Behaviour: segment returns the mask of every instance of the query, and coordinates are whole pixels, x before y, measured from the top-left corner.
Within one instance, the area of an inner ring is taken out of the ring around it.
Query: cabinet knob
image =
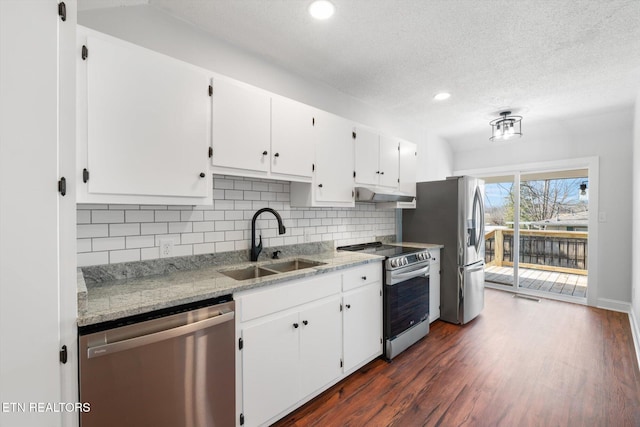
[[[376,171],[376,174],[380,174],[380,171]]]
[[[262,155],[265,156],[269,153],[265,150],[265,151],[262,152]]]
[[[321,188],[323,187],[323,184],[319,184],[318,187]]]
[[[382,175],[384,175],[384,172],[382,171],[379,173]]]
[[[367,280],[367,277],[365,276],[360,277],[363,279],[361,280]]]
[[[350,304],[346,304],[346,308],[349,309],[351,308],[351,305]]]
[[[307,320],[303,320],[303,322],[302,322],[305,326],[308,325],[309,322]]]
[[[279,157],[279,153],[275,153],[274,156],[275,157]]]
[[[298,328],[299,326],[299,324],[298,323],[294,323],[293,326],[294,328]]]
[[[206,176],[204,172],[202,172],[198,175],[202,178],[204,178]]]

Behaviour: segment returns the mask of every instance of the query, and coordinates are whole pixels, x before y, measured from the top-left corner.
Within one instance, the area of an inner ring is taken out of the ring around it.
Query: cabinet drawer
[[[340,275],[336,273],[329,273],[306,279],[296,280],[282,284],[270,286],[260,289],[241,292],[233,296],[238,300],[237,312],[239,311],[238,318],[243,322],[288,309],[335,294],[340,293]]]
[[[378,281],[382,281],[382,266],[380,262],[375,262],[356,267],[345,271],[342,273],[343,279],[342,286],[342,290],[346,291]]]

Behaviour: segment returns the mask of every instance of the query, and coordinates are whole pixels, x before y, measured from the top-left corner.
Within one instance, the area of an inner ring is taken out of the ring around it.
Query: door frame
[[[587,157],[552,161],[496,166],[485,168],[458,170],[453,171],[453,176],[468,175],[478,177],[498,175],[514,175],[514,184],[519,188],[521,174],[544,171],[549,172],[578,169],[587,169],[589,180],[589,206],[588,225],[589,229],[588,242],[589,252],[587,281],[588,279],[587,299],[544,293],[544,297],[566,301],[586,304],[594,307],[598,307],[598,243],[599,181],[599,156]],[[517,285],[518,260],[514,258],[514,291],[524,293],[534,293],[539,297],[542,293],[529,291],[523,292]],[[520,210],[520,191],[515,191],[515,198],[514,221],[519,220]],[[519,230],[514,226],[514,248],[519,254]]]

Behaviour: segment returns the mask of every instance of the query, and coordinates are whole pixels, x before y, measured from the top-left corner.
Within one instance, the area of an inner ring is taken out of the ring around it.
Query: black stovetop
[[[345,246],[338,247],[337,250],[352,251],[357,251],[367,253],[371,253],[388,257],[391,257],[409,254],[419,252],[423,250],[419,248],[389,245],[384,244],[380,242],[370,242],[372,243],[367,243]]]

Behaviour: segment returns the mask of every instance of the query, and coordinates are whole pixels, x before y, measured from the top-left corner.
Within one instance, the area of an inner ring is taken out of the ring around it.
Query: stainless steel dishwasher
[[[80,400],[90,404],[90,411],[80,414],[81,427],[139,427],[143,426],[168,427],[223,427],[235,425],[235,305],[230,295],[203,302],[177,307],[79,329]]]

